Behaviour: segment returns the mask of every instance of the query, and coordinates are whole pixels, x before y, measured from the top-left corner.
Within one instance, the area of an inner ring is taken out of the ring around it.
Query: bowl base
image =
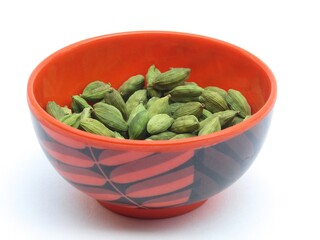
[[[116,205],[100,201],[98,201],[99,204],[111,211],[124,216],[136,218],[147,219],[157,219],[168,218],[177,216],[182,215],[191,211],[199,207],[207,201],[208,200],[204,200],[190,205],[174,207],[158,209],[150,209],[136,208],[132,208],[121,206]]]

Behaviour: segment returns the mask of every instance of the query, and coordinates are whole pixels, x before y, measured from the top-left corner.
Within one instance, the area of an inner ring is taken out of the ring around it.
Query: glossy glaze
[[[159,218],[179,215],[201,205],[207,199],[232,184],[246,171],[257,155],[262,145],[268,129],[276,96],[276,85],[274,77],[266,65],[254,56],[244,50],[230,44],[211,38],[189,34],[169,32],[133,32],[102,36],[76,43],[57,52],[45,59],[34,71],[29,79],[28,90],[28,101],[33,118],[34,125],[40,144],[54,167],[66,180],[81,191],[96,199],[104,206],[113,211],[130,216],[150,218]],[[253,116],[244,122],[235,126],[213,134],[188,139],[165,141],[150,141],[122,140],[93,135],[67,126],[55,120],[43,110],[48,100],[53,100],[62,105],[69,104],[71,95],[78,94],[87,83],[97,79],[109,82],[116,88],[131,75],[140,74],[145,75],[150,64],[154,64],[163,71],[171,67],[191,67],[190,81],[195,81],[201,86],[214,85],[226,89],[232,88],[240,90],[247,98],[253,110]]]

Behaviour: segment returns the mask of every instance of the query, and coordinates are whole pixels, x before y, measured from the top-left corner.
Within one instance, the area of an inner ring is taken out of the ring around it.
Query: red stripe
[[[62,144],[73,148],[82,149],[86,147],[86,145],[82,142],[78,142],[80,141],[69,137],[67,137],[44,126],[45,125],[40,124],[44,130],[47,134],[58,142]]]
[[[103,176],[92,171],[88,169],[84,169],[76,167],[68,166],[60,164],[57,164],[53,163],[57,170],[63,177],[72,182],[83,184],[85,184],[95,186],[100,186],[104,185],[107,181]]]
[[[88,168],[94,166],[94,163],[90,157],[84,154],[79,151],[65,146],[54,142],[42,141],[42,145],[47,153],[57,160],[61,161],[62,162],[73,166],[84,167]]]
[[[120,165],[140,159],[150,155],[154,153],[150,152],[135,152],[129,151],[131,152],[115,151],[109,150],[105,150],[100,154],[99,158],[99,162],[101,165],[110,166],[116,166]]]
[[[121,198],[121,196],[119,193],[112,191],[108,189],[91,187],[77,186],[75,187],[79,189],[79,190],[85,193],[91,197],[97,200],[108,201],[113,201],[117,200]]]
[[[158,177],[153,178],[130,186],[126,191],[126,195],[130,197],[137,198],[149,197],[169,193],[183,188],[193,183],[194,177],[194,167],[190,165],[190,167],[168,174]]]
[[[137,181],[161,174],[177,167],[183,164],[192,158],[194,151],[187,151],[189,152],[177,153],[161,153],[155,154],[150,156],[118,167],[112,171],[110,177],[112,181],[119,183],[128,183]]]

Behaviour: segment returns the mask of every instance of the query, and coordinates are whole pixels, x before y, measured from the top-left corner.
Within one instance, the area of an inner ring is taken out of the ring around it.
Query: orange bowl
[[[268,130],[276,97],[276,81],[270,69],[260,60],[250,53],[234,45],[213,38],[186,33],[172,32],[148,31],[111,34],[80,41],[55,52],[40,63],[31,74],[28,84],[27,96],[35,130],[41,146],[51,163],[61,176],[78,189],[96,200],[106,208],[123,215],[142,218],[160,218],[176,216],[190,211],[198,207],[209,198],[231,185],[246,171],[258,154]],[[145,75],[148,68],[153,63],[163,72],[172,67],[187,67],[191,69],[190,81],[196,82],[203,87],[212,85],[227,89],[232,88],[241,91],[247,99],[252,108],[253,114],[250,118],[243,122],[221,131],[203,136],[177,140],[150,141],[140,140],[125,140],[105,137],[88,133],[68,126],[51,117],[44,109],[48,101],[55,101],[61,105],[70,105],[72,95],[79,94],[88,83],[98,79],[110,83],[116,88],[132,75],[141,74]]]

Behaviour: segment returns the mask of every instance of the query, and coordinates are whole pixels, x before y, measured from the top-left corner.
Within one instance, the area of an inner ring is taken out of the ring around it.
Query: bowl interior
[[[94,80],[99,80],[111,83],[113,87],[117,88],[132,75],[140,74],[145,75],[150,65],[155,64],[161,71],[165,71],[172,67],[186,67],[191,68],[191,74],[188,81],[194,81],[203,87],[211,85],[227,89],[232,88],[241,91],[248,100],[254,113],[260,109],[267,101],[271,92],[270,80],[264,68],[257,63],[257,59],[247,52],[229,44],[221,41],[208,38],[185,34],[161,33],[137,33],[133,34],[118,34],[99,37],[83,41],[64,48],[46,59],[38,70],[33,86],[33,92],[36,100],[41,107],[45,108],[46,103],[53,100],[62,105],[69,105],[71,101],[70,96],[81,93],[86,84]]]

